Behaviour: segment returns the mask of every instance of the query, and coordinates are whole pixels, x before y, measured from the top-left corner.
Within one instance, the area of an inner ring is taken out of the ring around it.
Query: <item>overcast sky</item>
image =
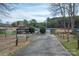
[[[49,8],[49,4],[41,4],[35,3],[37,4],[33,3],[28,3],[24,4],[17,4],[16,6],[16,10],[15,8],[12,12],[11,10],[11,15],[10,15],[12,18],[5,17],[7,18],[4,17],[2,18],[3,22],[9,21],[9,22],[13,22],[19,20],[27,19],[28,21],[32,19],[36,19],[38,21],[36,22],[41,22],[45,21],[47,17],[51,17],[51,14],[48,9]],[[4,20],[5,20],[6,21],[4,21]]]

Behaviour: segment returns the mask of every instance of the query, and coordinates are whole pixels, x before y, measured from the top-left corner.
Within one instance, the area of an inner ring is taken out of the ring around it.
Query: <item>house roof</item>
[[[12,25],[6,24],[0,24],[0,27],[10,27]]]

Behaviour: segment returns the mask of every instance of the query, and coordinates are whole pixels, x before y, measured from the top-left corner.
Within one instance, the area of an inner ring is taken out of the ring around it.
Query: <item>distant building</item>
[[[11,27],[11,25],[9,24],[0,24],[0,29],[5,29]]]

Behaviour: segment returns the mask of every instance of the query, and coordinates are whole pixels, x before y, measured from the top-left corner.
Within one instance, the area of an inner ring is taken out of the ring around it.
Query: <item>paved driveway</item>
[[[63,47],[54,35],[47,34],[45,35],[36,36],[38,37],[29,45],[27,45],[29,46],[21,50],[16,53],[16,56],[70,56],[71,55],[68,51],[63,48]]]

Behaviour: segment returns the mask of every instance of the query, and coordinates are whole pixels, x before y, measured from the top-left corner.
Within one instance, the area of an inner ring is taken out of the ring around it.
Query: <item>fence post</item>
[[[26,42],[27,40],[27,33],[26,35]]]
[[[79,50],[79,34],[77,34],[77,47]]]
[[[18,39],[17,32],[17,28],[16,30],[16,47],[18,44]]]
[[[77,39],[77,49],[79,49],[79,33],[78,32],[76,33]]]
[[[4,32],[5,34],[5,40],[6,38],[6,34],[7,36],[6,32],[6,28]]]
[[[76,32],[77,40],[77,49],[79,49],[79,32]]]
[[[79,37],[77,41],[78,41],[78,50],[79,48]]]

